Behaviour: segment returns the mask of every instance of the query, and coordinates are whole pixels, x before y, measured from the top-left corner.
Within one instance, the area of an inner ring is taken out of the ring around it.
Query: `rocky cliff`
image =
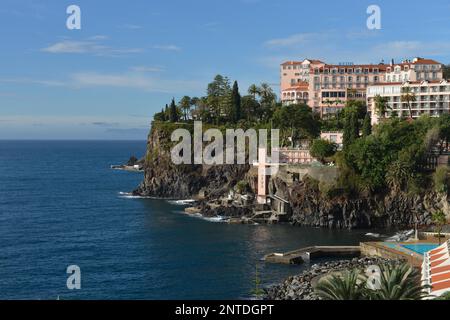
[[[403,192],[389,192],[384,194],[368,197],[328,196],[321,192],[317,186],[305,180],[290,183],[279,177],[269,178],[269,188],[271,193],[289,201],[290,207],[288,221],[296,225],[332,228],[374,228],[395,227],[400,228],[413,227],[417,220],[420,225],[428,225],[432,223],[431,214],[437,210],[442,210],[450,217],[449,195],[438,194],[433,191],[418,195],[410,195]],[[153,126],[149,136],[144,168],[145,173],[144,180],[134,193],[140,195],[161,198],[189,199],[194,198],[212,200],[225,195],[240,181],[247,180],[248,184],[254,188],[255,184],[249,176],[250,165],[223,165],[217,166],[195,165],[174,165],[171,160],[170,153],[171,144],[170,137],[172,131],[170,127],[158,126]],[[251,214],[248,209],[218,206],[206,206],[203,202],[199,207],[205,207],[206,214],[210,216],[215,212],[219,215],[234,216]]]
[[[202,198],[211,199],[222,195],[226,193],[238,182],[243,179],[249,169],[249,165],[220,165],[216,166],[198,165],[176,165],[172,163],[170,151],[172,144],[170,140],[171,136],[172,128],[166,125],[153,125],[150,133],[148,139],[144,168],[144,180],[134,193],[140,195],[161,198],[172,198],[179,199]]]
[[[290,187],[283,181],[279,179],[271,179],[272,189],[281,197],[290,201],[292,208],[290,220],[293,224],[307,226],[334,228],[405,228],[414,226],[416,222],[423,226],[432,224],[431,214],[438,210],[442,210],[450,217],[449,198],[447,194],[439,194],[433,191],[417,195],[410,195],[404,192],[396,192],[392,191],[387,193],[369,197],[329,197],[320,192],[318,188],[307,181],[296,182]]]

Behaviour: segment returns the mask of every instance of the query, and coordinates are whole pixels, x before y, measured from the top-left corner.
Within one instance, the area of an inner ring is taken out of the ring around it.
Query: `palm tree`
[[[260,85],[259,92],[259,96],[260,94],[262,104],[271,104],[276,101],[276,96],[269,84],[265,83],[263,83]]]
[[[375,105],[375,109],[378,115],[381,119],[384,119],[385,117],[386,112],[391,109],[388,104],[388,99],[387,97],[383,97],[379,95],[376,95],[374,99]]]
[[[352,271],[346,271],[339,275],[335,275],[327,276],[319,281],[315,289],[315,293],[323,300],[363,300],[365,296],[366,279],[360,272],[360,271],[356,269]]]
[[[253,97],[256,101],[256,96],[260,94],[260,90],[261,91],[259,87],[258,87],[254,84],[252,84],[248,89],[248,93],[253,96]]]
[[[412,113],[411,102],[412,102],[416,101],[416,97],[414,92],[413,92],[409,86],[407,86],[402,88],[402,93],[401,100],[402,104],[404,101],[407,105],[409,112],[409,116],[411,120],[412,118]]]
[[[428,296],[426,290],[427,286],[422,286],[419,271],[406,263],[404,263],[399,265],[387,264],[380,266],[380,278],[379,289],[368,291],[368,297],[373,300],[420,300]]]
[[[439,245],[441,245],[441,235],[443,227],[447,222],[446,216],[444,212],[440,210],[441,211],[437,211],[432,214],[432,220],[433,222],[436,226],[437,231],[439,240]]]
[[[184,96],[181,100],[179,104],[181,108],[183,111],[184,116],[184,120],[187,121],[187,118],[190,111],[192,105],[191,102],[191,98],[188,96]]]

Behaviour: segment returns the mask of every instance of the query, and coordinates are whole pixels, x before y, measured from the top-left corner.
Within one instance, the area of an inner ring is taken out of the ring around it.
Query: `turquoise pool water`
[[[384,244],[388,247],[411,255],[411,251],[421,255],[424,255],[425,253],[438,247],[438,245],[436,244],[427,243],[409,244],[401,244],[390,242],[385,242]]]
[[[432,250],[438,247],[438,245],[436,244],[430,244],[423,243],[419,244],[415,244],[401,245],[403,247],[407,249],[415,252],[419,254],[423,255],[427,252]]]

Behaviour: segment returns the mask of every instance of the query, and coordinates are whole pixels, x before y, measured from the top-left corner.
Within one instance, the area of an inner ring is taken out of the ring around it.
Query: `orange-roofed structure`
[[[429,286],[428,293],[433,297],[438,297],[450,291],[450,254],[449,250],[450,246],[450,239],[442,245],[435,249],[425,253],[422,268],[422,284]]]

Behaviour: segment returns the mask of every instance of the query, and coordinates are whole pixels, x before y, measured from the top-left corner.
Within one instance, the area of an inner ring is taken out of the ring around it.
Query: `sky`
[[[72,139],[145,140],[148,133],[152,116],[174,97],[178,101],[183,95],[200,96],[205,94],[207,85],[217,73],[238,81],[242,95],[251,83],[268,82],[278,93],[279,65],[285,60],[320,59],[329,63],[349,62],[358,63],[376,63],[419,56],[432,58],[450,64],[450,4],[448,0],[419,1],[357,0],[323,1],[277,0],[137,0],[130,1],[84,0],[1,0],[0,8],[0,139]],[[81,10],[81,30],[69,30],[66,26],[67,15],[66,10],[69,5],[78,5]],[[381,10],[381,30],[369,30],[366,26],[368,5],[377,4]]]

